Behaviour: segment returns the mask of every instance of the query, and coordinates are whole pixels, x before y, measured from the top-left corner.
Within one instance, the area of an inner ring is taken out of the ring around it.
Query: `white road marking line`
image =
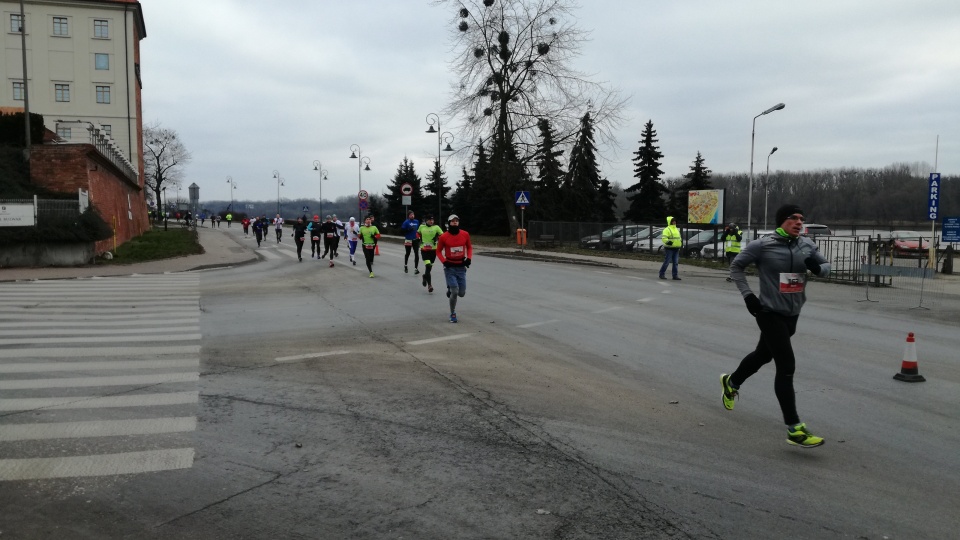
[[[64,323],[55,323],[57,327],[36,328],[31,324],[29,330],[22,329],[16,330],[0,330],[0,336],[41,336],[45,335],[52,336],[69,336],[74,335],[83,336],[132,334],[136,335],[162,333],[173,333],[194,332],[198,330],[196,326],[182,327],[164,327],[126,328],[122,329],[116,328],[63,328]],[[0,323],[0,329],[9,327],[4,324]]]
[[[275,362],[283,362],[307,359],[317,358],[338,355],[350,354],[351,351],[329,351],[331,352],[311,353],[293,356],[275,358]]]
[[[175,449],[82,456],[49,458],[13,459],[0,459],[0,481],[102,476],[151,472],[191,468],[194,460],[194,449],[190,448]]]
[[[0,339],[0,346],[8,345],[51,344],[82,343],[139,343],[151,341],[173,342],[176,341],[193,341],[202,339],[202,334],[169,334],[163,335],[109,336],[103,336],[85,337],[81,336],[69,337],[41,338],[13,339]]]
[[[157,325],[191,324],[195,325],[200,324],[200,319],[196,317],[188,317],[172,319],[133,319],[125,316],[122,320],[110,321],[92,321],[87,317],[77,321],[69,321],[63,320],[62,316],[58,316],[58,320],[52,321],[46,316],[43,321],[20,322],[0,322],[0,328],[43,328],[51,326],[58,328],[95,328],[101,326],[107,326],[118,331],[117,326],[133,326],[132,330],[140,330],[147,332],[153,329],[161,331],[169,328],[157,328]]]
[[[559,320],[547,320],[549,321],[544,321],[519,325],[518,324],[517,328],[526,329],[532,328],[544,325],[560,322]]]
[[[182,311],[176,312],[170,312],[170,318],[158,318],[157,314],[144,312],[124,314],[96,314],[95,321],[91,321],[91,315],[80,315],[73,311],[69,314],[61,313],[56,313],[57,325],[61,321],[67,324],[74,324],[70,321],[80,321],[91,325],[122,324],[183,323],[198,322],[196,311],[184,315]],[[51,314],[44,314],[23,312],[8,314],[0,313],[0,319],[9,318],[10,320],[0,324],[9,325],[24,321],[41,321],[37,324],[48,322],[51,318]],[[178,318],[178,314],[183,316]]]
[[[633,276],[626,276],[630,279],[633,279],[643,281],[647,281],[648,279],[643,277]]]
[[[601,314],[610,312],[623,309],[623,307],[619,306],[616,306],[612,307],[596,311],[593,311],[592,314]]]
[[[272,260],[278,260],[282,257],[274,252],[264,249],[258,249],[257,252],[262,255],[267,259]]]
[[[35,389],[92,387],[104,386],[149,385],[171,383],[198,382],[200,373],[193,373],[180,373],[122,376],[83,377],[75,378],[55,378],[20,380],[8,380],[0,381],[0,390]]]
[[[174,418],[157,418],[114,420],[102,420],[54,423],[8,424],[0,427],[0,442],[55,439],[142,435],[196,431],[196,417],[176,417]]]
[[[0,399],[0,411],[18,411],[44,409],[57,410],[133,407],[147,407],[198,403],[199,394],[196,390],[192,392],[175,392],[155,394],[140,394],[98,397],[92,396],[41,398]]]
[[[600,271],[594,271],[595,273],[607,275],[612,275],[612,272]]]
[[[111,347],[77,348],[73,347],[59,348],[38,348],[0,349],[0,358],[14,358],[18,359],[56,357],[67,358],[97,356],[154,356],[172,354],[181,354],[200,355],[200,345],[187,345],[183,346],[128,347]]]
[[[21,314],[41,314],[53,316],[58,316],[62,313],[95,315],[93,316],[108,315],[117,315],[124,316],[129,313],[133,313],[137,311],[150,310],[151,315],[165,314],[172,315],[184,313],[185,310],[196,310],[198,305],[179,307],[156,307],[150,306],[149,301],[144,301],[140,304],[121,307],[102,307],[90,305],[82,307],[61,307],[45,305],[31,306],[0,306],[0,313],[15,317]]]
[[[646,303],[651,301],[654,299],[651,297],[645,297],[647,298],[642,298],[637,300],[637,302],[644,303]]]
[[[415,341],[407,342],[407,345],[422,345],[435,343],[440,342],[460,339],[472,336],[474,334],[457,334],[453,335],[433,338]]]
[[[670,290],[665,290],[660,292],[663,294],[672,294],[672,291]]]
[[[0,373],[41,373],[46,372],[69,371],[126,370],[182,368],[194,368],[199,369],[199,358],[193,359],[182,359],[160,360],[128,361],[69,362],[26,363],[6,364],[0,363]]]

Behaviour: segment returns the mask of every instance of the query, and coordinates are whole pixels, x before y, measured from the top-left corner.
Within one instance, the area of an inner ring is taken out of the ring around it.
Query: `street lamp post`
[[[785,108],[785,103],[778,103],[778,104],[753,117],[753,124],[751,138],[750,174],[749,179],[748,208],[747,230],[748,243],[752,236],[752,202],[753,180],[754,147],[755,143],[755,127],[756,119],[759,117]]]
[[[322,182],[327,180],[327,176],[328,172],[322,168],[322,163],[318,160],[314,160],[313,163],[315,172],[317,170],[319,174],[320,184],[319,215],[323,218],[322,201]]]
[[[435,113],[430,113],[425,117],[429,127],[426,133],[437,133],[438,137],[437,171],[437,185],[438,211],[435,223],[442,223],[441,217],[442,211],[442,176],[440,168],[441,150],[442,143],[446,142],[447,144],[443,151],[450,152],[454,151],[450,144],[454,139],[453,133],[447,132],[441,132],[440,117]]]
[[[370,157],[362,156],[361,149],[358,145],[354,144],[350,146],[351,152],[350,159],[358,159],[358,217],[362,222],[362,217],[359,217],[362,213],[361,202],[359,198],[359,191],[362,191],[362,186],[361,171],[363,170],[370,171],[369,162],[370,164]]]
[[[279,172],[276,170],[273,171],[273,176],[277,181],[277,189],[278,193],[277,200],[277,214],[280,214],[281,210],[280,187],[284,185],[284,181],[280,176]]]
[[[765,195],[764,202],[764,229],[768,230],[767,223],[768,197],[769,180],[770,178],[769,174],[769,170],[770,156],[778,150],[778,147],[773,147],[767,157],[766,174],[764,184]]]
[[[226,176],[226,182],[231,185],[230,190],[230,203],[228,207],[228,211],[232,212],[233,196],[233,191],[237,188],[235,183],[231,176]]]
[[[164,222],[164,230],[167,231],[167,203],[168,203],[166,195],[166,187],[162,187],[163,197],[163,210],[161,216]]]

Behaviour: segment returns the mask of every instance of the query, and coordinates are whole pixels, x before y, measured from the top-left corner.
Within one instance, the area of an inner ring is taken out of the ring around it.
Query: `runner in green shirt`
[[[373,264],[376,246],[381,233],[376,226],[372,225],[372,217],[368,216],[364,221],[364,225],[360,227],[360,236],[367,267],[370,273],[369,277],[374,279]]]
[[[431,272],[436,256],[436,243],[438,238],[443,232],[440,226],[434,224],[434,216],[428,215],[425,219],[425,223],[420,225],[417,232],[417,236],[421,244],[421,257],[424,262],[425,269],[422,280],[422,286],[427,287],[429,294],[433,292]]]

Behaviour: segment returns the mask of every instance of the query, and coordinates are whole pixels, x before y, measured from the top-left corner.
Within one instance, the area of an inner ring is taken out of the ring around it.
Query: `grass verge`
[[[203,249],[198,240],[196,231],[191,231],[184,228],[176,227],[166,231],[156,228],[148,231],[139,237],[134,238],[118,247],[112,261],[101,257],[97,259],[97,264],[112,265],[124,265],[172,258],[203,253]]]

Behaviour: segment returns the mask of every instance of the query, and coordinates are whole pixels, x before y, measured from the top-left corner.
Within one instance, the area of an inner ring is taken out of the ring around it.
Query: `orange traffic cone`
[[[377,243],[375,246],[375,256],[379,256],[380,255],[379,246]]]
[[[919,374],[915,340],[914,335],[911,331],[907,336],[902,366],[900,372],[894,375],[894,379],[906,382],[924,382],[925,378]]]

